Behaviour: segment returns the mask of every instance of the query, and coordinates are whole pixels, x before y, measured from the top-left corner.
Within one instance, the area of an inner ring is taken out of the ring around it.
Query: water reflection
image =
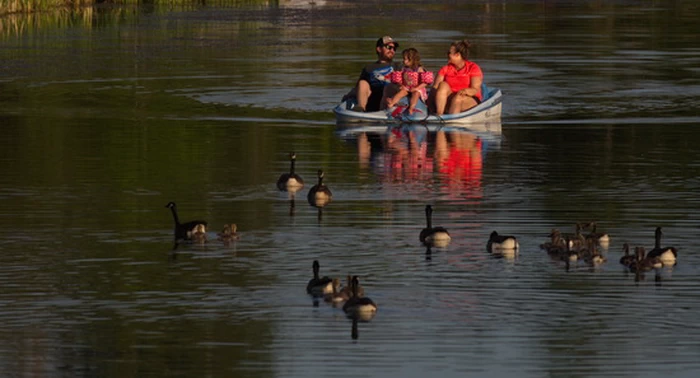
[[[432,246],[430,245],[426,245],[425,258],[426,261],[432,261]]]
[[[385,184],[401,183],[408,184],[407,189],[411,190],[411,185],[418,183],[429,184],[412,187],[421,191],[438,189],[447,193],[455,193],[462,197],[477,199],[483,197],[482,178],[483,164],[488,151],[500,149],[502,138],[500,120],[492,122],[461,127],[415,124],[385,125],[358,125],[338,124],[338,136],[348,142],[356,145],[360,167],[375,174]]]
[[[362,323],[366,323],[370,322],[371,318],[372,317],[365,317],[365,318],[357,316],[348,316],[348,317],[351,321],[351,339],[354,340],[358,340],[359,338],[359,324]]]
[[[358,322],[359,321],[355,318],[352,319],[351,334],[351,339],[356,340],[359,338]]]
[[[289,216],[292,217],[294,216],[296,212],[295,195],[290,193],[289,200]]]
[[[654,6],[538,2],[541,18],[526,17],[533,4],[459,4],[410,7],[391,1],[385,13],[401,9],[411,20],[419,7],[431,29],[398,22],[392,34],[407,45],[416,44],[433,70],[466,13],[488,21],[475,34],[481,41],[476,57],[488,72],[489,80],[508,88],[506,146],[494,130],[419,129],[419,125],[352,132],[345,147],[327,127],[334,117],[329,112],[375,38],[365,33],[377,17],[355,17],[355,22],[337,23],[349,15],[336,8],[315,12],[202,10],[144,17],[119,15],[101,28],[80,27],[64,12],[60,20],[1,26],[5,72],[0,97],[2,110],[3,224],[0,282],[3,288],[1,368],[7,376],[56,375],[56,365],[72,376],[135,370],[145,377],[176,369],[181,375],[305,377],[312,365],[317,375],[353,371],[360,360],[371,366],[370,376],[423,375],[439,369],[444,377],[471,375],[516,376],[570,375],[583,376],[693,374],[699,370],[696,338],[700,260],[697,249],[698,133],[688,124],[697,122],[697,49],[691,49],[698,11],[686,2],[654,2]],[[552,261],[537,249],[541,233],[559,223],[599,217],[614,237],[610,248],[619,258],[619,241],[644,241],[650,224],[665,223],[674,229],[674,243],[683,249],[682,261],[673,269],[633,274],[613,260],[593,271],[581,262],[566,274],[562,260]],[[366,273],[383,312],[370,323],[351,321],[339,309],[321,304],[315,309],[299,289],[312,255],[341,270]],[[174,263],[165,262],[173,233],[161,206],[174,197],[217,225],[238,221],[247,233],[228,250],[212,234],[205,246],[181,244]],[[321,161],[338,198],[318,228],[302,191],[294,219],[294,200],[271,186],[284,168],[270,161],[296,148],[310,187]],[[449,250],[422,251],[415,235],[422,225],[421,208],[429,201],[449,210],[438,219],[455,235]],[[524,248],[514,263],[484,253],[485,236],[494,229],[517,234]],[[285,64],[267,65],[270,47]],[[348,348],[347,330],[365,342]],[[465,195],[476,199],[467,203],[451,200]],[[445,19],[445,6],[456,16]],[[476,7],[490,7],[487,16]]]

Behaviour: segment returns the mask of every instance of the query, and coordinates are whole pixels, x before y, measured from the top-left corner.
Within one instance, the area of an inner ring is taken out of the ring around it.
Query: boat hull
[[[484,101],[475,107],[464,112],[455,114],[444,114],[441,116],[429,115],[427,111],[427,105],[420,100],[413,114],[408,115],[405,99],[398,105],[389,109],[372,112],[359,112],[352,110],[355,105],[354,99],[349,99],[342,102],[333,109],[336,116],[336,120],[341,123],[360,123],[364,122],[401,123],[453,124],[454,125],[461,125],[488,122],[496,119],[500,119],[502,108],[502,93],[500,89],[496,88],[486,88],[482,93],[489,93]]]

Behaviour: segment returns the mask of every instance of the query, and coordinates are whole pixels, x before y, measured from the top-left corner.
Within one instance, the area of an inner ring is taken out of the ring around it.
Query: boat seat
[[[489,99],[491,95],[491,89],[484,83],[482,83],[481,90],[482,95],[482,99],[481,101],[483,102]]]

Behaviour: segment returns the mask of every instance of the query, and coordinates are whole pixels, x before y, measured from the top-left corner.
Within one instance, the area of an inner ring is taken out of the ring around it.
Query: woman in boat
[[[483,73],[477,64],[468,60],[470,44],[467,40],[452,42],[448,52],[448,64],[440,69],[435,79],[428,103],[430,111],[439,116],[445,113],[452,114],[463,112],[479,104],[482,100],[481,88],[483,81]]]
[[[394,94],[397,89],[395,85],[390,85],[391,83],[387,75],[400,68],[392,62],[399,44],[391,36],[383,36],[377,40],[375,50],[378,60],[365,66],[355,87],[343,97],[343,101],[354,96],[357,100],[357,104],[352,110],[363,112],[377,111],[386,106],[385,98]]]

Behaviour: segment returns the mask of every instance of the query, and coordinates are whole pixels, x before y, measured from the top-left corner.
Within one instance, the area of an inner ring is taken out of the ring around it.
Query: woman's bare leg
[[[454,114],[462,112],[467,110],[477,105],[476,101],[473,97],[456,93],[450,102],[450,105],[448,110],[448,114]]]
[[[435,107],[436,107],[435,111],[436,115],[441,116],[445,111],[446,105],[448,101],[448,97],[451,93],[450,85],[443,81],[439,84],[437,89],[434,91],[436,92],[435,97]]]

